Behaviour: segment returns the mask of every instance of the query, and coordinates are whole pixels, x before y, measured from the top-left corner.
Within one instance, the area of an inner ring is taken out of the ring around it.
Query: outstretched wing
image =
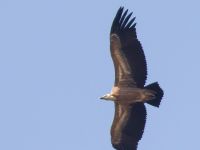
[[[143,87],[145,83],[147,72],[146,62],[143,50],[141,45],[137,38],[136,31],[135,27],[136,23],[134,23],[135,17],[131,19],[130,20],[132,13],[128,14],[128,10],[126,10],[123,14],[123,9],[124,8],[120,7],[115,17],[111,28],[110,39],[110,44],[111,54],[113,61],[115,69],[115,86],[122,85],[124,86],[135,85],[138,87]]]
[[[138,143],[140,139],[141,139],[143,134],[146,121],[146,109],[144,104],[142,103],[137,103],[132,106],[126,106],[115,103],[115,115],[111,130],[112,144],[115,149],[120,150],[137,150]]]

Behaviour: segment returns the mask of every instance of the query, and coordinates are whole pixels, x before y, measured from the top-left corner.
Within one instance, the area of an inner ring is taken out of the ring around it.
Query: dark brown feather
[[[111,34],[110,32],[111,37],[114,35],[118,36],[119,38],[120,49],[112,49],[113,45],[112,44],[118,43],[116,42],[111,42],[111,56],[112,56],[115,68],[115,78],[115,85],[118,85],[120,81],[120,77],[119,76],[120,74],[118,66],[119,61],[124,61],[120,63],[122,63],[126,60],[127,61],[130,68],[131,74],[131,76],[130,76],[139,88],[143,88],[146,80],[147,72],[146,62],[143,50],[141,45],[137,38],[136,31],[135,27],[136,23],[134,23],[135,18],[134,18],[129,21],[130,18],[132,13],[128,14],[128,10],[126,10],[124,14],[123,12],[123,8],[121,6],[114,19],[111,29]],[[122,54],[122,58],[121,60],[117,60],[116,56],[112,53],[117,50]],[[129,80],[126,75],[122,72],[121,73],[121,79],[125,79]]]
[[[137,150],[138,143],[140,139],[141,139],[143,134],[146,121],[146,109],[144,104],[142,103],[137,103],[131,106],[122,106],[119,105],[115,103],[115,115],[111,131],[112,140],[112,144],[115,149],[120,150]],[[126,112],[127,117],[122,118],[121,116],[123,116]],[[124,109],[123,111],[119,110],[121,108],[119,107],[123,107]],[[118,125],[118,130],[115,130],[115,129]],[[119,121],[123,122],[120,125]],[[121,111],[121,115],[120,113]]]
[[[122,46],[119,38],[118,35],[114,34],[112,34],[110,38],[110,43],[111,43],[110,47],[111,51],[111,55],[114,63],[115,71],[115,86],[126,87],[130,86],[135,87],[136,85],[136,84],[133,77],[132,79],[132,73],[131,68],[127,59],[124,54],[121,50]]]

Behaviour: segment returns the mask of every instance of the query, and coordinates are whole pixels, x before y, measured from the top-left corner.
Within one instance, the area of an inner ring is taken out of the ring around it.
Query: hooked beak
[[[104,96],[103,96],[101,97],[100,98],[100,99],[104,99]]]

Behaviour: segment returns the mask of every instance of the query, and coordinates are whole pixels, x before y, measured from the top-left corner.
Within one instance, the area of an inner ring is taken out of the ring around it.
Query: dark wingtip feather
[[[120,7],[118,10],[116,15],[113,21],[113,23],[111,29],[111,33],[117,33],[121,32],[126,29],[133,29],[129,27],[133,27],[133,25],[132,25],[135,19],[135,16],[134,18],[130,20],[132,13],[132,12],[128,14],[128,10],[127,8],[124,12],[124,7]]]
[[[113,21],[111,29],[111,33],[113,33],[119,29],[116,28],[119,28],[119,22],[122,15],[123,11],[124,8],[122,7],[121,6],[118,10],[116,15]]]
[[[119,9],[119,10],[122,9],[123,11],[124,7],[125,6],[121,6]]]
[[[119,24],[121,25],[123,23],[126,16],[128,12],[128,8],[123,14],[120,20]]]
[[[134,18],[132,18],[126,26],[126,28],[131,28],[132,25],[136,18],[135,16]],[[135,23],[134,22],[134,24],[135,24]]]
[[[126,26],[128,21],[129,21],[130,18],[133,13],[132,11],[126,18],[123,22],[121,26],[122,28],[126,28],[124,27]]]

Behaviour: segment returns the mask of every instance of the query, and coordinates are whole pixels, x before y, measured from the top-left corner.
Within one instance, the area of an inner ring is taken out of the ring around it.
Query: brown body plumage
[[[117,99],[114,101],[120,104],[126,105],[133,104],[137,102],[144,102],[155,98],[155,92],[151,90],[138,88],[130,87],[124,87],[116,86],[112,88],[111,95],[115,97]]]
[[[123,14],[123,9],[124,8],[120,7],[116,15],[111,28],[110,39],[110,47],[112,59],[114,64],[115,72],[115,81],[114,86],[111,91],[112,92],[100,98],[102,99],[114,101],[115,105],[115,114],[113,122],[111,129],[111,139],[113,147],[118,150],[136,150],[137,148],[138,142],[141,138],[143,133],[146,120],[146,109],[144,104],[145,102],[151,105],[158,107],[160,103],[163,93],[157,82],[144,87],[146,81],[147,71],[146,62],[143,50],[141,45],[137,38],[136,34],[135,23],[133,24],[135,18],[129,20],[132,14],[132,13],[127,15],[128,11],[127,9]]]

